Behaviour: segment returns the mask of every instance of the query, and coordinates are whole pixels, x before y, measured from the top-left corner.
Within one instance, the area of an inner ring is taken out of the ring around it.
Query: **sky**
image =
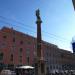
[[[35,12],[39,7],[40,13],[40,14],[42,21],[41,27],[42,29],[42,38],[43,40],[56,45],[60,48],[63,49],[67,50],[72,51],[72,45],[71,47],[72,37],[74,40],[75,32],[75,12],[72,4],[72,0],[0,0],[0,28],[4,27],[2,26],[12,27],[16,30],[30,35],[35,37],[37,36],[36,33],[37,29],[36,31],[37,26],[36,23],[36,17]]]

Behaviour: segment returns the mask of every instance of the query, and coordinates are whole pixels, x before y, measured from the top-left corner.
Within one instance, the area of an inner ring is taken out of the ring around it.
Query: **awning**
[[[15,68],[19,69],[34,69],[34,67],[30,66],[20,66]]]

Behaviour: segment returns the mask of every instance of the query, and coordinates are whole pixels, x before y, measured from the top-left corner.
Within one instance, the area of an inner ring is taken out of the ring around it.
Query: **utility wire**
[[[7,22],[0,20],[0,22],[7,24],[6,26],[9,27],[11,27],[11,25],[15,28],[13,29],[19,28],[25,31],[26,29],[27,31],[25,32],[27,33],[31,32],[29,33],[36,33],[32,30],[21,26],[16,26],[15,24],[11,24]],[[26,32],[28,31],[30,32]]]
[[[25,24],[21,22],[11,19],[6,18],[2,16],[0,16],[0,18],[8,20],[11,20],[21,25],[23,25],[24,28],[24,25],[30,27],[28,28],[33,28],[33,27]],[[65,40],[68,40],[66,39],[61,37],[53,34],[51,33],[45,32],[47,31],[41,30],[44,32],[48,34],[50,34],[56,37],[59,37]]]
[[[25,24],[16,20],[10,19],[3,16],[0,16],[0,18],[5,20],[12,21],[19,24],[24,26],[24,25],[28,27],[33,28],[33,27]]]
[[[66,39],[57,35],[55,35],[51,33],[45,32],[47,31],[41,31],[48,34],[45,35],[50,36],[51,34],[51,36],[64,41],[66,42],[70,41]]]
[[[29,27],[30,30],[31,30],[31,28],[34,28],[28,25],[25,25],[24,23],[21,23],[21,22],[12,19],[8,19],[9,18],[3,17],[3,16],[0,16],[0,18],[5,19],[5,20],[10,20],[16,23],[17,23],[22,26],[17,26],[22,28],[22,27],[25,28],[25,29]],[[49,33],[45,31],[43,29],[42,32],[46,33],[46,35],[51,36],[52,35],[53,37],[58,38],[64,40],[64,41],[70,41],[66,39],[61,37],[53,34],[51,33]],[[10,25],[10,23],[6,22],[6,24],[9,24]],[[11,25],[13,25],[11,24]],[[33,31],[35,33],[35,32]],[[5,22],[5,21],[4,22]],[[16,26],[16,25],[15,25]],[[23,25],[23,26],[22,25]]]
[[[28,27],[17,26],[13,24],[13,27],[14,26],[19,27],[25,30],[27,30],[31,32],[35,33],[37,32],[31,31],[33,30],[26,28]],[[47,37],[47,36],[52,38],[58,39],[58,37],[56,37],[50,34],[47,34],[45,31],[46,34],[43,36]],[[12,25],[12,24],[9,23],[4,21],[0,20],[0,22],[2,22],[9,25]],[[64,40],[60,38],[59,37],[60,42],[61,40],[66,41],[68,40]],[[45,36],[45,35],[46,35],[46,36]]]
[[[28,35],[28,32],[27,31],[31,32],[32,33],[36,34],[36,32],[34,32],[34,31],[27,28],[21,26],[17,26],[13,24],[13,26],[15,26],[16,29],[17,27],[21,29],[22,27],[22,31],[24,28],[24,30],[28,30],[26,31]],[[48,38],[54,39],[53,38],[60,41],[64,41],[67,42],[65,40],[59,39],[58,38],[51,35],[45,34],[44,36]],[[12,24],[9,23],[4,21],[0,20],[0,22],[2,22],[8,25],[12,25]],[[10,26],[8,26],[8,27],[9,27]],[[43,36],[43,38],[44,38],[44,37]]]

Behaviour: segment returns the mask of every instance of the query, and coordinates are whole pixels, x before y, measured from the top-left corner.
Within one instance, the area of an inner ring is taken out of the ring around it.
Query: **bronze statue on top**
[[[37,8],[36,13],[37,20],[41,21],[40,14],[40,10],[38,9]]]

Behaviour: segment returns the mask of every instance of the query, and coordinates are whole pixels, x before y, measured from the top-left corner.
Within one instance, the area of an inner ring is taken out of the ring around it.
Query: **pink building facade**
[[[13,66],[15,67],[19,65],[30,65],[34,66],[36,55],[37,47],[36,38],[35,38],[31,36],[15,30],[12,28],[3,27],[0,31],[0,66],[3,65],[10,67]],[[68,51],[58,48],[59,47],[55,45],[44,41],[42,41],[42,49],[41,47],[42,51],[41,49],[42,53],[42,58],[44,58],[46,62],[45,61],[46,67],[46,69],[50,72],[58,71],[60,70],[67,69],[68,66],[68,69],[75,69],[75,63],[74,65],[75,61],[75,54],[74,54],[69,51]]]
[[[33,63],[34,52],[34,48],[35,44],[33,43],[35,43],[35,39],[34,38],[30,36],[17,31],[15,31],[15,30],[4,27],[4,29],[3,27],[0,31],[0,50],[1,58],[0,63],[2,63],[8,65],[28,65],[28,64],[32,65]]]

